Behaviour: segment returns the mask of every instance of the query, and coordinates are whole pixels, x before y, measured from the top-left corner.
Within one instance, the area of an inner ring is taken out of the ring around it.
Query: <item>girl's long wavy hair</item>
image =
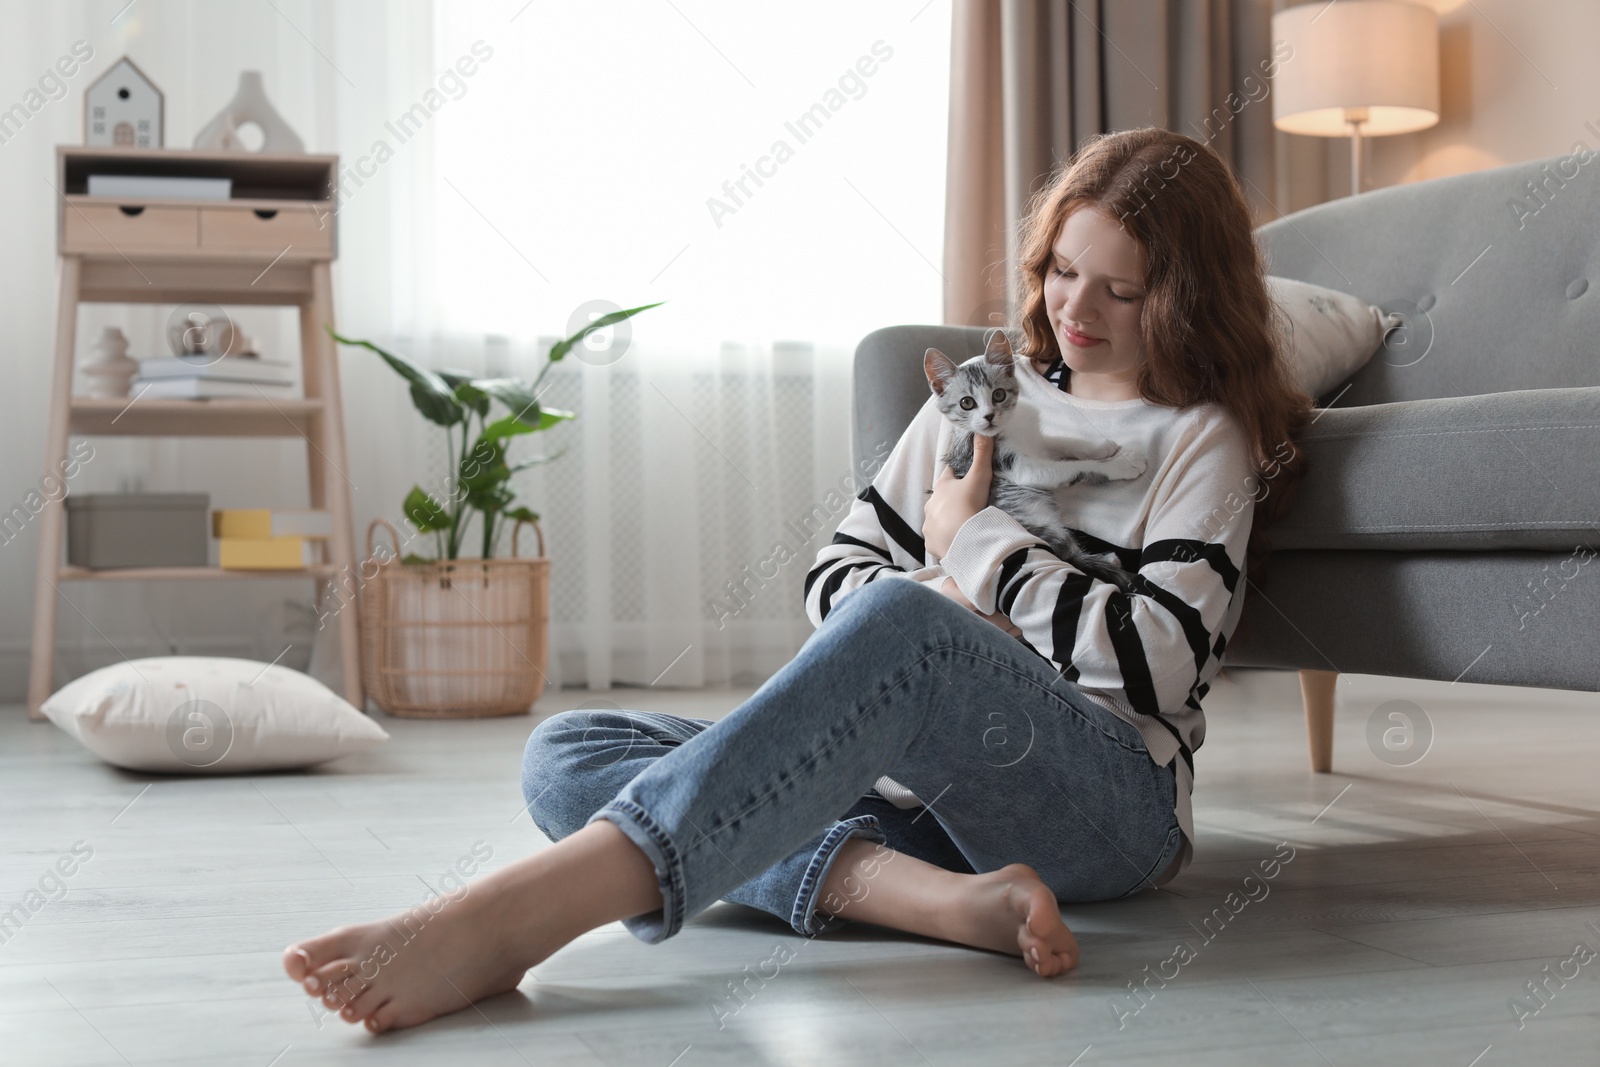
[[[1211,400],[1227,409],[1241,424],[1250,441],[1256,484],[1235,487],[1241,498],[1252,495],[1257,501],[1246,553],[1246,573],[1258,573],[1272,550],[1266,528],[1286,511],[1305,472],[1304,452],[1293,443],[1310,418],[1313,399],[1295,384],[1278,344],[1277,311],[1266,290],[1264,260],[1255,241],[1249,210],[1238,184],[1223,159],[1207,145],[1166,129],[1148,127],[1096,136],[1087,141],[1032,200],[1022,225],[1019,259],[1022,287],[1022,327],[1027,355],[1043,370],[1061,354],[1045,307],[1044,285],[1054,245],[1069,214],[1087,206],[1112,217],[1142,247],[1148,267],[1140,326],[1146,357],[1137,374],[1137,390],[1148,403],[1183,408]],[[1231,521],[1223,500],[1216,502]]]

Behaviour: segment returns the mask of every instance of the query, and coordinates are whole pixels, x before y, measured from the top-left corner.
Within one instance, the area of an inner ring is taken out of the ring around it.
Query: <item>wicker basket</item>
[[[364,585],[360,596],[363,686],[377,705],[393,716],[419,718],[470,718],[527,713],[545,688],[548,644],[549,559],[545,558],[542,530],[532,521],[540,545],[538,558],[517,558],[517,538],[522,522],[513,529],[512,558],[447,560],[423,564],[400,564],[397,531],[379,518],[368,527],[367,556],[373,559],[373,535],[380,525],[387,530],[397,550]]]

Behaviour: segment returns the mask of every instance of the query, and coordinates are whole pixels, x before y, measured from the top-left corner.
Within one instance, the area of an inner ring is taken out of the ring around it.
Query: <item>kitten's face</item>
[[[929,348],[925,355],[924,368],[939,411],[957,427],[979,435],[993,436],[1003,427],[1006,417],[1016,406],[1018,394],[1012,351],[1003,331],[996,330],[990,336],[985,352],[958,365],[937,349]]]

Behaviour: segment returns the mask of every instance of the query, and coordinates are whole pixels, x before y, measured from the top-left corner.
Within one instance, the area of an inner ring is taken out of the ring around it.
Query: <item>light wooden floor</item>
[[[393,744],[309,774],[204,780],[131,775],[102,766],[49,724],[27,724],[19,707],[0,710],[0,908],[19,900],[76,841],[94,850],[61,896],[0,947],[0,1062],[22,1065],[177,1064],[252,1067],[350,1063],[515,1065],[892,1064],[1476,1065],[1600,1063],[1600,956],[1551,979],[1580,943],[1600,952],[1600,697],[1353,676],[1341,679],[1334,775],[1310,775],[1294,675],[1241,671],[1213,688],[1195,802],[1198,861],[1170,887],[1123,902],[1065,909],[1085,951],[1076,973],[1046,982],[1015,960],[861,926],[810,943],[761,913],[719,903],[664,945],[645,946],[616,925],[590,933],[535,969],[517,991],[418,1029],[376,1038],[331,1018],[319,1027],[306,998],[278,969],[283,945],[342,922],[380,917],[420,900],[446,868],[482,839],[499,865],[546,844],[520,807],[518,760],[534,717],[455,724],[382,719]],[[1378,704],[1401,697],[1423,706],[1437,731],[1431,751],[1411,767],[1386,766],[1367,749],[1365,723]],[[540,703],[540,716],[602,697],[622,706],[717,717],[739,704],[746,691],[551,692]],[[728,982],[759,971],[782,945],[794,956],[720,1029],[712,1004],[730,1005]],[[1295,858],[1233,915],[1225,901],[1286,840]],[[1520,1028],[1508,1003],[1543,979],[1545,1005]],[[1141,1004],[1126,986],[1162,969],[1171,977]],[[1181,942],[1193,958],[1167,964]],[[1200,926],[1219,907],[1228,919]]]

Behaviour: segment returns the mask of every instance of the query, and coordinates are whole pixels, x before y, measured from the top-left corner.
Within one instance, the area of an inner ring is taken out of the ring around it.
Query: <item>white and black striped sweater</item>
[[[1190,863],[1194,833],[1190,808],[1194,752],[1204,740],[1203,698],[1238,619],[1245,591],[1244,556],[1254,512],[1254,475],[1246,433],[1229,411],[1209,402],[1182,411],[1137,400],[1110,402],[1077,398],[1064,390],[1059,358],[1042,376],[1029,359],[1017,358],[1020,394],[1013,432],[1077,439],[1096,434],[1146,456],[1146,472],[1135,480],[1061,488],[1056,492],[1067,523],[1087,551],[1115,551],[1125,569],[1138,575],[1137,589],[1128,595],[1061,560],[1011,516],[990,505],[961,526],[942,562],[926,551],[921,533],[924,503],[938,473],[953,429],[929,397],[868,487],[863,488],[807,576],[804,588],[806,612],[815,627],[848,592],[881,577],[906,578],[937,588],[949,576],[979,611],[1008,615],[1021,641],[1095,701],[1139,729],[1154,760],[1163,767],[1176,758],[1177,814],[1185,839],[1174,873]],[[919,803],[904,787],[885,777],[877,791],[904,808]],[[1016,419],[1026,406],[1036,415]]]

